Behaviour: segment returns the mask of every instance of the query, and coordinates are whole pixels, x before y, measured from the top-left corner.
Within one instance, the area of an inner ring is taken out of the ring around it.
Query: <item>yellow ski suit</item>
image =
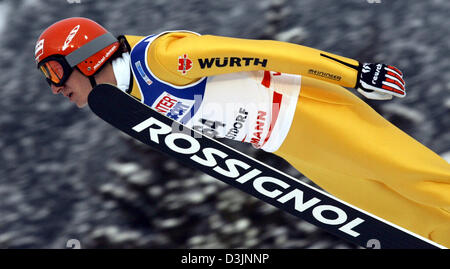
[[[196,81],[203,77],[235,72],[258,70],[267,70],[292,74],[302,75],[301,88],[294,118],[287,137],[281,146],[274,154],[282,157],[298,170],[328,192],[341,199],[371,213],[445,246],[450,248],[450,165],[445,160],[386,120],[368,105],[344,87],[355,88],[357,80],[357,71],[353,66],[358,66],[358,61],[299,45],[276,41],[240,39],[207,35],[201,36],[185,32],[175,32],[160,36],[151,45],[151,50],[147,57],[152,72],[160,79],[176,85],[186,85]],[[217,57],[251,57],[268,59],[266,67],[251,65],[237,65],[218,68],[213,66],[204,70],[195,64],[185,75],[177,71],[179,55],[187,54],[195,62],[198,58]],[[132,48],[143,37],[133,36],[124,36]],[[131,94],[139,98],[140,94],[135,81]]]

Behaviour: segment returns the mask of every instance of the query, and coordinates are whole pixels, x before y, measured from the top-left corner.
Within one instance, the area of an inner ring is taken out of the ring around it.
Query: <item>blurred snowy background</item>
[[[80,110],[59,96],[54,96],[34,66],[34,44],[42,30],[57,20],[73,16],[83,16],[95,19],[115,34],[130,34],[145,35],[166,30],[185,29],[201,33],[246,38],[274,39],[298,43],[367,62],[381,61],[398,66],[405,73],[408,97],[387,102],[368,102],[383,116],[446,159],[450,160],[450,19],[450,0],[381,0],[380,5],[366,0],[241,0],[215,1],[187,0],[170,1],[166,0],[114,0],[104,1],[82,0],[0,0],[0,248],[65,248],[68,239],[79,239],[82,248],[351,248],[355,247],[308,224],[244,194],[214,179],[131,141],[92,114],[88,108]],[[282,160],[248,146],[227,143],[269,164],[274,165],[303,180],[308,181]]]

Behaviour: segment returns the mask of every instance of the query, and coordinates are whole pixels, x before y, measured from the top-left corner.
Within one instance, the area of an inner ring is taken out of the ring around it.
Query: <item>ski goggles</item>
[[[59,87],[64,85],[71,74],[73,69],[67,62],[63,56],[51,56],[39,63],[38,68],[45,77],[49,85],[54,85]]]

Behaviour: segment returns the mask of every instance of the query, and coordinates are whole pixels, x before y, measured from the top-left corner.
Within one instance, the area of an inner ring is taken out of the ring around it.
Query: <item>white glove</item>
[[[367,98],[375,100],[389,100],[394,96],[402,98],[406,96],[405,85],[402,72],[393,66],[377,63],[365,63],[360,66],[359,74],[360,74],[357,85],[357,91]]]

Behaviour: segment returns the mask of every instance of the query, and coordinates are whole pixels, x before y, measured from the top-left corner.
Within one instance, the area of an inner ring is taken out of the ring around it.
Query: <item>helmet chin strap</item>
[[[94,75],[88,77],[91,85],[92,87],[93,88],[97,86],[97,85]]]

